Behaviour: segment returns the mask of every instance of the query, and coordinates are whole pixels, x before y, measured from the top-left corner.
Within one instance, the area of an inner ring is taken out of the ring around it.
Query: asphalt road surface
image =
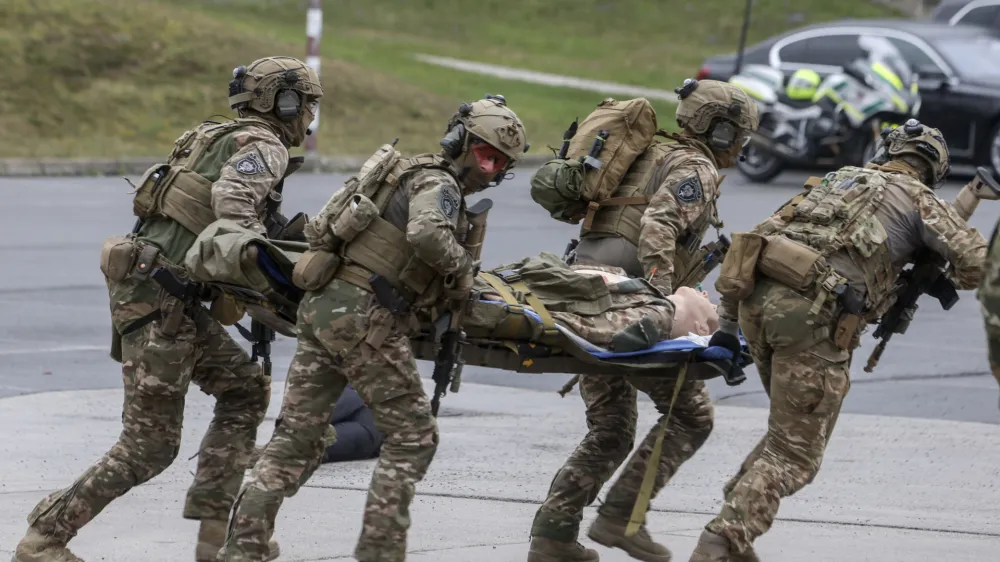
[[[0,179],[0,348],[0,397],[55,390],[113,388],[120,386],[120,367],[109,358],[110,326],[106,289],[98,265],[101,242],[109,235],[127,232],[132,226],[130,187],[122,178],[60,178]],[[911,417],[999,423],[997,384],[988,373],[984,331],[974,292],[962,292],[960,302],[948,313],[926,297],[907,334],[895,337],[873,374],[862,371],[873,342],[870,332],[864,336],[852,368],[853,385],[844,405],[844,412]],[[555,221],[527,195],[531,170],[521,170],[515,178],[483,194],[494,200],[483,257],[484,266],[493,267],[544,251],[560,254],[578,229]],[[794,194],[807,175],[802,173],[787,173],[768,185],[745,184],[738,172],[731,169],[719,204],[726,234],[753,226]],[[302,174],[291,177],[286,187],[286,215],[302,210],[312,217],[347,176]],[[555,391],[568,379],[567,375],[526,375],[467,366],[462,379],[466,381]],[[767,407],[767,399],[751,366],[746,383],[732,388],[717,380],[709,383],[713,398],[720,404]],[[274,380],[283,381],[295,342],[279,335],[273,347]],[[1000,203],[984,202],[971,222],[988,236],[1000,212]],[[952,182],[941,189],[942,196],[952,200],[961,184]],[[714,273],[704,285],[715,300]],[[429,377],[432,365],[420,362],[421,373]],[[462,401],[462,393],[446,396],[445,401]]]

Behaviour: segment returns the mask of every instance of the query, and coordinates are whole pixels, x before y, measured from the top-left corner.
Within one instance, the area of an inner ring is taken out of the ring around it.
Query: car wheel
[[[773,179],[783,171],[784,167],[784,162],[778,157],[759,148],[752,142],[745,150],[745,159],[739,159],[736,164],[737,168],[746,178],[755,183],[764,183]]]

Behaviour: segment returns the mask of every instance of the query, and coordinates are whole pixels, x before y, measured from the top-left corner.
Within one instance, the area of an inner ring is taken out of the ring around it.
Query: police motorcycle
[[[747,65],[742,73],[732,76],[729,82],[741,88],[758,103],[760,119],[758,131],[751,133],[750,140],[735,166],[750,182],[768,182],[789,166],[840,168],[845,165],[863,165],[873,156],[880,131],[886,127],[894,127],[919,113],[921,103],[915,74],[894,45],[884,38],[862,36],[858,43],[868,54],[867,58],[856,60],[846,65],[842,72],[832,74],[823,79],[812,69],[798,69],[790,78],[786,87],[783,72],[766,65]]]

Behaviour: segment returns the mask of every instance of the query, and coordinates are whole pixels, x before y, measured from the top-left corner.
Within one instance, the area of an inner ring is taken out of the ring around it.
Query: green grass
[[[414,60],[412,54],[423,53],[670,90],[695,72],[705,56],[735,50],[743,15],[743,3],[735,0],[338,0],[325,2],[322,77],[325,89],[319,143],[321,153],[364,154],[398,135],[403,151],[436,150],[444,123],[461,102],[501,92],[525,122],[534,153],[557,143],[569,122],[588,113],[601,98],[599,94],[505,80],[440,68]],[[6,0],[0,4],[0,57],[14,87],[0,88],[0,156],[158,155],[164,153],[181,131],[214,113],[230,114],[224,96],[232,68],[272,53],[304,57],[306,0]],[[756,0],[748,42],[808,23],[848,17],[894,17],[896,12],[863,0]],[[661,127],[673,125],[673,105],[654,101]]]

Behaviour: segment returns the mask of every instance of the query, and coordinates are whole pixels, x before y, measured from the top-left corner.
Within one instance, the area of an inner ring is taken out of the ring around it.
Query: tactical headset
[[[716,119],[714,124],[711,125],[707,141],[710,147],[722,151],[729,150],[735,143],[739,135],[739,127],[732,121],[725,119]],[[675,88],[678,98],[682,100],[691,95],[698,88],[698,81],[694,79],[686,79],[681,87]],[[743,110],[739,103],[733,102],[727,110],[728,116],[733,119],[737,119]]]
[[[459,158],[467,148],[468,142],[468,136],[466,133],[466,128],[463,123],[460,122],[450,127],[446,134],[439,143],[444,150],[446,155],[453,160]],[[472,110],[472,104],[464,103],[460,105],[455,121],[462,117],[468,116]],[[502,171],[495,175],[491,182],[493,187],[499,184],[507,175],[507,171]],[[505,96],[500,95],[486,94],[483,99],[490,99],[495,100],[506,106]],[[527,152],[527,144],[524,151]]]
[[[289,122],[300,116],[303,108],[303,101],[299,92],[291,89],[279,89],[276,95],[273,111],[281,121]],[[233,70],[234,79],[229,84],[229,96],[234,96],[244,92],[244,83],[247,73],[247,67],[242,65]],[[284,81],[289,86],[293,86],[300,78],[294,70],[287,70],[284,75]],[[250,101],[234,104],[231,109],[243,109],[249,106]]]

